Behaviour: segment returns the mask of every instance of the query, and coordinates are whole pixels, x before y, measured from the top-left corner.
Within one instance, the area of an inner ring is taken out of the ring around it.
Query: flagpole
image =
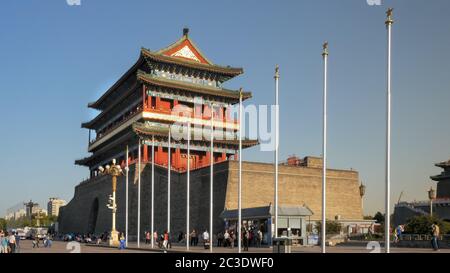
[[[152,164],[151,171],[152,169],[151,184],[151,247],[154,248],[154,235],[153,237],[154,229],[154,174],[155,160],[154,145],[155,147],[154,135],[152,135]]]
[[[128,144],[126,147],[126,170],[125,168],[126,174],[126,188],[125,209],[125,218],[126,216],[125,223],[125,233],[126,247],[128,247],[128,206],[129,184],[128,186],[129,182],[129,157]]]
[[[213,171],[214,157],[213,152],[214,154],[213,146],[214,140],[214,120],[213,122],[214,115],[214,111],[213,113],[214,107],[212,103],[211,105],[211,136],[210,166],[210,239],[209,237],[210,243],[210,251],[212,254],[213,250]]]
[[[279,207],[278,194],[279,190],[278,187],[279,183],[278,178],[278,160],[279,132],[278,133],[279,127],[279,103],[278,99],[279,95],[279,67],[280,66],[276,65],[274,78],[275,80],[275,141],[274,164],[275,171],[274,184],[275,182],[274,191],[274,228],[274,232],[273,237],[276,238],[278,237],[278,205]]]
[[[239,155],[239,174],[238,195],[238,231],[237,235],[239,236],[238,245],[238,253],[241,253],[241,243],[240,236],[241,238],[242,220],[242,88],[240,88],[239,93]]]
[[[186,248],[189,252],[189,241],[190,221],[190,133],[190,122],[188,122],[187,125],[187,176],[187,202],[186,207],[187,205],[186,216],[187,221],[186,228]]]
[[[139,137],[138,150],[138,210],[137,229],[137,247],[140,248],[140,216],[141,218],[140,212],[141,206],[140,202],[141,196],[141,140]]]
[[[327,135],[327,69],[328,47],[328,42],[323,43],[323,52],[322,54],[324,62],[324,76],[323,81],[324,79],[323,88],[323,161],[322,190],[322,225],[321,229],[322,233],[322,238],[321,243],[322,253],[326,253],[326,193],[326,163],[327,157],[326,153]]]
[[[385,249],[386,253],[390,253],[390,162],[391,144],[390,140],[391,136],[391,29],[394,22],[392,18],[392,13],[393,9],[391,8],[386,12],[387,16],[385,23],[387,27],[387,108],[386,141],[386,185],[385,208]]]
[[[169,125],[168,144],[168,201],[167,205],[168,209],[167,216],[167,231],[170,237],[170,199],[171,181],[171,128]]]

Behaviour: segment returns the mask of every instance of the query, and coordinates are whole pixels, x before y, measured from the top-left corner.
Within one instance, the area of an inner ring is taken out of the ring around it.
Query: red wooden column
[[[152,98],[153,100],[152,96],[148,96],[147,94],[147,109],[152,109]]]
[[[174,162],[174,166],[176,169],[180,168],[180,156],[181,158],[180,148],[177,147],[175,150]]]
[[[156,97],[156,107],[154,108],[159,109],[161,108],[161,98],[160,97]]]
[[[158,146],[158,148],[156,154],[156,160],[155,162],[161,165],[163,164],[162,160],[163,156],[162,157],[163,153],[163,149],[162,146]]]
[[[204,166],[207,166],[211,164],[210,159],[210,153],[208,150],[206,153],[204,162],[205,162]]]
[[[143,147],[143,160],[144,162],[148,162],[148,146],[144,144]]]
[[[231,110],[228,106],[226,109],[225,107],[225,116],[224,114],[225,118],[224,116],[226,122],[231,122]]]
[[[142,97],[143,109],[146,109],[147,106],[146,101],[146,87],[144,84],[142,87]]]
[[[219,109],[219,115],[218,120],[220,120],[222,122],[226,121],[225,120],[224,113],[224,109],[225,108],[221,107]]]
[[[226,161],[226,153],[224,152],[222,152],[221,159],[221,161]]]
[[[211,110],[209,106],[208,105],[204,105],[204,109],[202,115],[203,113],[203,118],[208,118],[208,120],[211,116]]]
[[[194,114],[194,118],[201,118],[202,114],[202,110],[201,107],[203,106],[199,105],[195,105]]]

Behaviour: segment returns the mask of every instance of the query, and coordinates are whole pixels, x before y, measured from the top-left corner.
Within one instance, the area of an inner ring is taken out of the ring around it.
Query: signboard
[[[310,245],[318,245],[319,243],[319,236],[316,234],[312,234],[307,237],[307,244]]]

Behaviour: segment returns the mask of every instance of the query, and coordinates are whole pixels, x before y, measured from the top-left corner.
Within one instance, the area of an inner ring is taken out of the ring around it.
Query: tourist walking
[[[230,235],[227,229],[226,231],[225,229],[224,238],[223,246],[226,247],[229,245],[230,245]]]
[[[157,231],[154,231],[153,234],[154,243],[158,243],[158,235]]]
[[[195,229],[193,229],[193,230],[190,234],[191,241],[190,244],[192,246],[197,246],[197,241],[198,239],[197,234]]]
[[[395,231],[396,235],[395,233],[395,243],[398,243],[401,239],[402,241],[402,232],[404,231],[403,226],[404,225],[398,225]]]
[[[11,235],[9,237],[9,245],[10,253],[15,253],[16,247],[16,239],[14,234],[12,232]]]
[[[257,231],[257,237],[256,235],[257,239],[257,247],[260,248],[262,243],[263,235],[262,231],[260,230]]]
[[[3,233],[3,231],[0,236],[0,251],[1,249],[0,253],[8,253],[8,242],[7,233]]]
[[[248,237],[249,239],[249,234],[247,230],[244,227],[242,230],[242,242],[243,240],[244,251],[248,251],[248,246],[249,242]]]
[[[52,236],[48,235],[46,237],[47,247],[50,248],[52,247]]]
[[[14,253],[20,253],[20,237],[17,231],[15,234],[16,248],[16,252]]]
[[[221,247],[224,239],[224,234],[221,232],[220,231],[217,235],[217,246],[220,247]]]
[[[234,248],[234,244],[236,243],[234,243],[236,239],[236,235],[233,230],[232,232],[231,230],[230,236],[230,240],[231,248]]]
[[[126,246],[126,244],[125,246],[126,242],[125,237],[123,233],[124,232],[120,233],[119,240],[119,250],[124,250]]]
[[[210,245],[209,238],[210,240],[210,238],[209,234],[207,230],[206,229],[202,235],[203,242],[204,246],[205,249],[209,249]]]
[[[37,235],[35,236],[34,237],[34,238],[32,242],[33,246],[33,248],[39,248],[39,239]]]
[[[438,238],[440,234],[440,229],[437,223],[438,222],[434,222],[432,226],[432,246],[435,251],[439,251]]]
[[[166,249],[168,249],[169,241],[169,234],[166,230],[164,233],[163,247]]]
[[[145,234],[145,244],[150,244],[151,242],[151,236],[150,232],[147,231]]]

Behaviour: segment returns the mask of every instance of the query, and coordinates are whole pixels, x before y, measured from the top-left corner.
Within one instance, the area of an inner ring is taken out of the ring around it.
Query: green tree
[[[342,229],[342,224],[337,221],[326,220],[326,233],[329,234],[338,234],[340,233]],[[323,224],[319,221],[318,220],[316,227],[317,230],[320,234],[321,230],[321,224]]]
[[[385,215],[383,213],[379,212],[378,212],[374,215],[373,220],[376,220],[376,224],[377,223],[381,224],[385,222]]]
[[[438,225],[440,229],[440,233],[442,234],[446,234],[450,232],[450,223],[443,221],[437,217],[435,216],[431,217],[428,215],[419,215],[421,216],[417,216],[410,219],[405,226],[405,233],[418,234],[431,234],[432,230],[432,224],[436,222]]]
[[[0,218],[0,230],[6,230],[7,228],[7,222],[4,218]]]

